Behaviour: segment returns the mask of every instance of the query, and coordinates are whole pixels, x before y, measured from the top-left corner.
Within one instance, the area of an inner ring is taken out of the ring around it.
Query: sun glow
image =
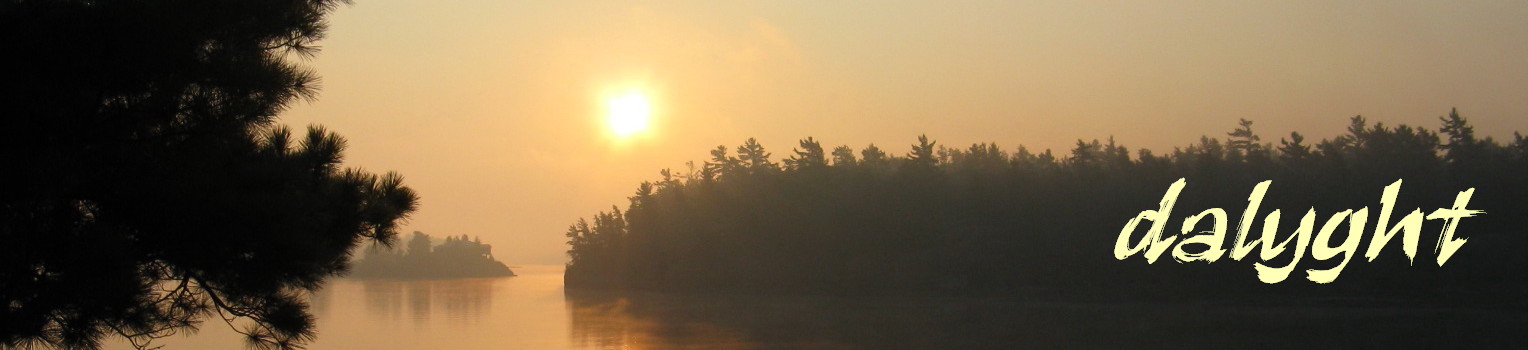
[[[607,122],[611,131],[618,137],[627,137],[647,129],[651,112],[651,105],[647,97],[635,91],[633,91],[608,100]]]

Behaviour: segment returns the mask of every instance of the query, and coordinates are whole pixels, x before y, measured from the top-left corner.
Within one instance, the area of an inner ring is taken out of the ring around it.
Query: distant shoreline
[[[378,246],[371,247],[366,250],[362,259],[355,261],[353,268],[346,278],[368,279],[435,280],[487,277],[511,277],[517,275],[504,264],[494,259],[491,252],[492,246],[475,239],[469,240],[466,235],[458,237],[448,235],[440,245],[434,245],[430,236],[416,231],[409,240],[406,249]]]

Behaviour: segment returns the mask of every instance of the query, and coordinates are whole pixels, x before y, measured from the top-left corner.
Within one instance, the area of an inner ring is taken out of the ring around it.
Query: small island
[[[407,279],[439,279],[516,276],[507,266],[493,258],[490,245],[482,243],[477,237],[470,240],[466,235],[456,236],[447,236],[441,244],[435,246],[433,237],[416,230],[409,239],[407,245],[401,249],[379,245],[368,247],[360,260],[355,261],[350,277],[366,279],[382,279],[386,278]]]

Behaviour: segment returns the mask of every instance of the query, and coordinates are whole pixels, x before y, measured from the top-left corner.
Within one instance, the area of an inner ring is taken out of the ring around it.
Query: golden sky
[[[1204,135],[1223,136],[1241,118],[1251,119],[1266,142],[1297,131],[1317,139],[1341,133],[1350,116],[1361,114],[1375,121],[1437,127],[1437,117],[1457,106],[1482,135],[1508,138],[1528,128],[1528,1],[995,1],[989,2],[823,1],[645,1],[360,0],[335,12],[322,54],[306,62],[324,77],[319,100],[294,106],[281,120],[292,126],[321,123],[349,138],[348,165],[375,171],[399,170],[422,197],[422,206],[406,229],[441,235],[477,235],[495,246],[495,256],[508,263],[564,263],[563,230],[574,220],[625,202],[640,181],[655,179],[660,168],[684,169],[685,161],[702,161],[716,144],[733,147],[754,136],[780,159],[803,137],[861,148],[870,142],[902,155],[921,133],[950,146],[993,141],[1011,151],[1021,145],[1065,151],[1079,138],[1115,138],[1126,146],[1166,151]],[[607,99],[632,90],[646,96],[653,116],[648,130],[630,138],[616,138],[604,122]]]

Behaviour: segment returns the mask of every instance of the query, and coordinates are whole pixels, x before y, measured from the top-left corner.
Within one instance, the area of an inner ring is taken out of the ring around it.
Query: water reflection
[[[567,294],[571,344],[581,348],[618,349],[684,348],[689,349],[914,349],[937,348],[990,349],[1029,348],[1235,348],[1249,346],[1281,348],[1472,347],[1477,345],[1513,347],[1527,345],[1512,330],[1528,324],[1528,316],[1517,311],[1350,302],[1315,304],[1299,302],[1261,303],[1211,303],[1191,301],[1168,301],[1160,303],[1118,303],[1017,300],[1012,298],[944,298],[922,297],[888,298],[634,295],[571,292]]]
[[[1034,317],[1035,313],[1017,313],[1002,309],[1004,302],[987,300],[932,298],[873,298],[790,296],[669,295],[644,293],[619,294],[575,291],[567,293],[571,325],[569,337],[575,346],[604,349],[647,349],[651,348],[720,349],[792,348],[797,349],[974,348],[1003,348],[1033,344],[1024,340],[1033,340],[1031,332],[1014,322],[1014,317]]]
[[[500,278],[484,278],[480,279],[399,281],[395,280],[369,280],[359,281],[369,317],[396,321],[402,320],[405,316],[417,326],[429,325],[433,319],[460,322],[475,322],[481,319],[492,305],[495,285]],[[315,309],[319,308],[319,299],[315,298]]]
[[[370,317],[391,320],[401,319],[403,308],[403,283],[396,281],[362,281],[362,287],[366,308]]]
[[[1292,301],[1209,302],[1181,300],[1152,303],[1091,303],[993,298],[687,296],[636,293],[626,294],[565,292],[562,287],[562,265],[516,267],[517,277],[477,280],[433,281],[388,281],[336,280],[311,296],[320,336],[311,349],[982,349],[1051,348],[1487,348],[1527,349],[1528,305],[1513,304],[1495,308],[1470,308],[1348,300],[1315,305]],[[243,347],[243,338],[217,320],[210,320],[196,336],[163,338],[164,349],[231,349]],[[133,349],[121,340],[106,345],[106,350]]]
[[[430,316],[432,281],[424,281],[417,283],[409,283],[405,285],[407,292],[406,296],[409,312],[409,317],[417,325],[423,325],[429,320]]]
[[[456,280],[451,283],[440,283],[432,284],[434,300],[442,306],[447,317],[453,320],[468,322],[473,322],[481,319],[492,306],[495,283],[502,278],[491,278],[487,279],[476,279]]]
[[[567,302],[571,324],[569,336],[573,346],[581,348],[606,349],[662,349],[675,348],[698,349],[745,349],[758,347],[745,338],[743,334],[700,320],[688,320],[664,316],[665,312],[652,312],[681,305],[674,304],[675,300],[661,300],[652,296],[638,297],[640,301],[634,305],[632,297],[598,293],[567,293]],[[654,303],[662,304],[658,310],[648,309]],[[642,310],[632,309],[641,304]]]

